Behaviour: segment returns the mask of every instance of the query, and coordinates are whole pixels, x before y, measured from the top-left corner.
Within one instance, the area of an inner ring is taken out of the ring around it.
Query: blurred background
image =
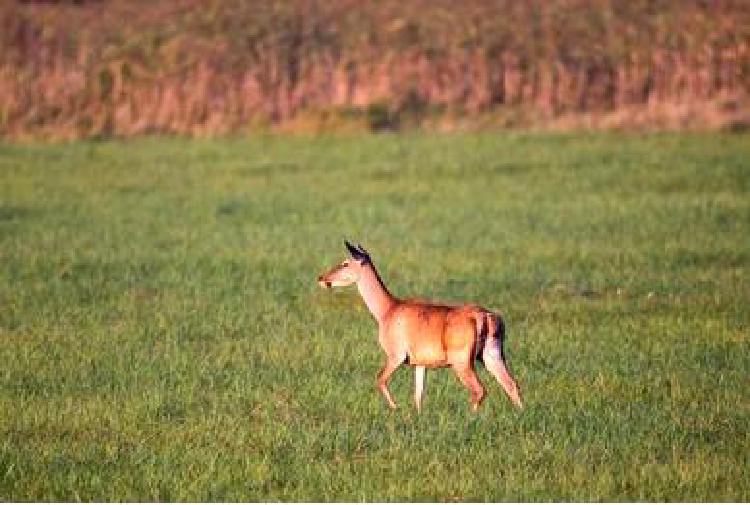
[[[253,132],[389,131],[419,128],[442,131],[511,128],[554,130],[589,129],[743,130],[750,126],[750,3],[743,0],[525,0],[419,0],[406,2],[394,0],[289,0],[281,2],[233,0],[25,0],[0,2],[0,136],[7,138],[81,139],[160,133],[205,136]]]

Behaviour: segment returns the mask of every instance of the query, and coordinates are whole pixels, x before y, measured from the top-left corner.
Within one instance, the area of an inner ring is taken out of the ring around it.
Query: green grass
[[[656,136],[484,134],[214,140],[153,139],[54,146],[1,146],[0,157],[0,497],[4,501],[405,500],[507,500],[750,501],[750,280],[750,135],[663,135]],[[406,368],[396,373],[391,387],[402,408],[389,413],[373,384],[382,360],[375,325],[353,288],[329,292],[315,286],[316,275],[344,257],[343,237],[365,244],[394,294],[476,302],[504,313],[508,327],[507,356],[524,394],[526,410],[516,412],[483,368],[479,374],[490,392],[479,414],[470,413],[467,394],[448,370],[428,371],[424,413],[417,417],[410,402],[413,376]]]

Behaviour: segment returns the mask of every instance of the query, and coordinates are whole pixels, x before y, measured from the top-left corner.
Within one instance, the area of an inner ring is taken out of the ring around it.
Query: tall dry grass
[[[150,2],[140,0],[80,0],[76,2],[5,2],[0,8],[0,136],[72,138],[99,136],[128,136],[155,132],[194,135],[218,135],[256,128],[335,127],[351,121],[367,128],[398,128],[410,123],[450,129],[464,124],[490,126],[682,128],[740,128],[750,122],[750,9],[745,2],[566,0],[520,2],[479,0],[456,3],[445,0],[408,2],[347,0],[268,2],[177,0]]]

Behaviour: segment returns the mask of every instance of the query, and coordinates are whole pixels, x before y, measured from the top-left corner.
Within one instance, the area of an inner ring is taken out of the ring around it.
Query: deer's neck
[[[377,321],[381,323],[384,317],[397,302],[387,289],[374,267],[371,263],[365,270],[357,283],[358,290],[369,310]]]

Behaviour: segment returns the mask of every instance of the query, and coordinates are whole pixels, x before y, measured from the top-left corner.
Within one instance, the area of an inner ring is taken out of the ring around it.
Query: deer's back
[[[386,318],[383,345],[387,348],[397,348],[405,344],[409,364],[433,367],[446,366],[465,361],[473,354],[477,331],[476,317],[481,308],[473,305],[451,306],[416,300],[407,300],[398,304]]]

